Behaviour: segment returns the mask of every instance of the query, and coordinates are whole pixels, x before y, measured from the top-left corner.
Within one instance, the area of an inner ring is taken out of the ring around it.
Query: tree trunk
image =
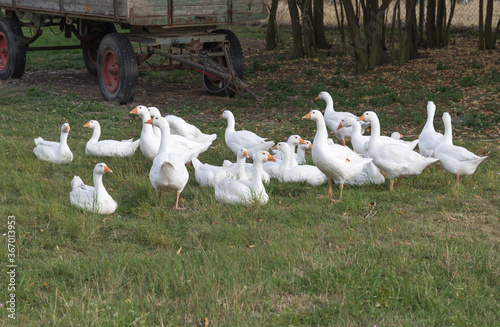
[[[272,0],[268,21],[266,39],[266,50],[270,50],[274,49],[277,45],[277,44],[276,40],[277,36],[276,15],[278,6],[278,1],[280,0]]]
[[[404,41],[400,47],[400,51],[399,64],[401,65],[416,57],[418,55],[417,50],[417,33],[416,8],[417,0],[406,0],[406,28]]]
[[[315,39],[315,42],[317,46],[322,48],[326,48],[331,47],[326,39],[324,28],[324,0],[313,0],[313,27]]]
[[[302,35],[301,26],[300,22],[298,9],[295,0],[287,0],[289,9],[293,38],[294,58],[304,58],[304,50],[302,40]]]
[[[427,7],[427,12],[426,16],[427,16],[425,27],[426,25],[427,45],[430,48],[434,48],[436,47],[438,43],[436,33],[436,24],[435,26],[436,19],[436,0],[428,0]]]
[[[485,48],[484,29],[483,23],[484,21],[483,11],[484,5],[484,0],[480,0],[479,3],[479,25],[478,29],[479,43],[479,50],[484,50]]]
[[[349,32],[353,45],[354,49],[354,53],[356,65],[356,72],[360,73],[365,72],[369,70],[368,59],[368,54],[365,50],[365,45],[361,36],[361,33],[357,18],[351,0],[341,0],[345,11],[348,28]]]
[[[488,49],[494,49],[494,45],[492,41],[493,39],[492,23],[493,11],[493,0],[487,0],[486,9],[486,13],[484,27],[484,38],[485,48]]]
[[[314,49],[316,46],[314,35],[315,36],[313,24],[311,20],[312,6],[310,0],[305,0],[300,7],[301,9],[303,41],[304,52],[306,57],[312,57],[314,53]]]

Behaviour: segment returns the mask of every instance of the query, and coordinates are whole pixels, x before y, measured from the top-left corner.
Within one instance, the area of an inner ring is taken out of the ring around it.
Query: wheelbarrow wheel
[[[225,34],[229,45],[229,58],[231,66],[237,77],[241,80],[243,80],[244,74],[244,61],[242,48],[238,38],[232,31],[224,29],[219,29],[212,31],[212,33]],[[234,97],[236,92],[227,86],[225,82],[229,82],[231,77],[229,75],[227,81],[221,81],[221,80],[210,76],[204,75],[203,78],[208,93],[212,95]],[[203,46],[204,50],[220,51],[222,50],[219,44],[208,43]],[[221,65],[228,68],[228,63],[224,55],[213,59]]]
[[[98,26],[93,26],[89,37],[85,38],[81,44],[92,47],[82,49],[82,55],[84,63],[89,73],[97,77],[98,68],[97,67],[97,61],[98,51],[99,45],[104,37],[105,36],[112,33],[116,33],[116,26],[112,23],[104,23],[104,25]]]
[[[26,44],[22,32],[20,24],[18,20],[10,17],[5,17],[0,19],[0,79],[4,80],[11,78],[21,78],[24,72],[26,63]]]
[[[134,99],[138,83],[138,71],[136,57],[132,45],[126,36],[117,33],[113,33],[105,36],[99,46],[97,62],[98,62],[98,75],[100,88],[104,98],[109,101],[116,101],[123,105],[129,103]]]

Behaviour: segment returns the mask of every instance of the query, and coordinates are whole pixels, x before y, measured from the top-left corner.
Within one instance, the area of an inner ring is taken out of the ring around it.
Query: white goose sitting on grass
[[[116,201],[109,195],[104,186],[102,180],[104,173],[112,173],[112,170],[104,163],[99,163],[94,167],[93,174],[93,182],[94,186],[85,185],[79,176],[75,176],[71,182],[72,190],[70,193],[70,203],[88,211],[100,214],[110,214],[114,213],[118,205]]]
[[[420,174],[424,168],[438,160],[439,159],[425,157],[403,145],[399,144],[382,142],[380,139],[380,122],[375,112],[371,111],[367,111],[358,119],[371,122],[371,137],[368,146],[368,155],[372,158],[375,165],[381,170],[386,173],[390,181],[390,190],[392,191],[394,187],[394,179],[398,178],[398,187],[399,185],[399,178],[412,176]]]
[[[370,158],[364,158],[347,147],[336,144],[328,145],[328,133],[323,115],[317,110],[312,110],[301,119],[309,119],[316,122],[317,130],[312,145],[312,159],[315,165],[327,176],[329,183],[329,196],[332,197],[333,195],[332,187],[333,181],[338,181],[340,185],[340,195],[339,200],[342,200],[343,188],[344,183],[351,178],[361,172],[366,164],[373,160]]]
[[[433,155],[434,153],[435,158],[439,159],[441,164],[445,170],[455,175],[456,179],[457,184],[461,175],[463,177],[473,174],[480,163],[488,157],[486,156],[479,157],[464,147],[453,145],[452,128],[451,118],[448,112],[444,112],[442,118],[444,125],[444,134],[442,140],[434,150]]]
[[[85,124],[84,127],[93,129],[92,138],[86,143],[85,152],[87,155],[100,156],[108,156],[129,157],[133,155],[139,146],[140,140],[133,141],[133,139],[119,141],[113,140],[105,140],[99,141],[101,133],[101,128],[99,122],[96,120],[91,120]]]
[[[195,171],[195,178],[198,183],[201,187],[208,186],[214,186],[214,183],[218,180],[226,178],[231,179],[236,179],[247,180],[249,179],[246,172],[245,161],[248,156],[246,149],[242,148],[238,153],[237,162],[233,165],[224,166],[219,166],[211,165],[206,163],[202,163],[199,159],[195,158],[192,159],[192,163]]]
[[[73,159],[73,155],[67,143],[70,127],[68,123],[64,123],[61,127],[60,140],[59,142],[47,141],[40,137],[34,139],[35,147],[33,151],[37,158],[46,161],[58,164],[65,164],[71,162]]]
[[[230,204],[235,204],[239,203],[244,204],[258,203],[263,204],[267,203],[269,198],[262,181],[262,164],[268,160],[273,161],[276,159],[266,151],[259,151],[254,154],[253,162],[252,181],[245,180],[223,179],[218,181],[214,184],[215,188],[215,197],[217,201]]]
[[[225,132],[225,141],[226,145],[230,148],[232,152],[236,155],[241,148],[246,148],[251,159],[255,153],[259,151],[267,151],[274,145],[274,141],[267,141],[267,139],[259,136],[253,132],[247,130],[243,130],[235,131],[235,119],[233,114],[230,110],[226,110],[222,112],[221,118],[227,119],[227,126]]]

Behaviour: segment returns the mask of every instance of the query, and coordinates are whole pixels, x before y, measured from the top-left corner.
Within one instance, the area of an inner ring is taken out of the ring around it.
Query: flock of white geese
[[[318,110],[312,110],[301,118],[316,122],[316,134],[312,142],[303,139],[298,135],[291,135],[286,142],[273,143],[249,130],[235,130],[235,118],[231,111],[225,110],[220,117],[227,120],[225,143],[237,158],[235,163],[225,159],[221,167],[200,162],[198,155],[208,150],[217,134],[205,134],[179,117],[171,115],[162,116],[156,107],[137,106],[130,113],[141,117],[143,125],[140,138],[120,141],[110,140],[99,140],[102,129],[96,120],[89,121],[83,126],[93,130],[92,136],[85,146],[85,154],[102,157],[116,156],[125,157],[133,155],[138,148],[146,158],[152,162],[149,179],[159,198],[161,207],[163,192],[176,193],[175,209],[180,210],[179,197],[189,179],[189,172],[185,165],[191,162],[194,168],[194,177],[200,186],[214,187],[215,200],[226,203],[267,203],[269,198],[264,185],[274,178],[281,182],[306,182],[312,185],[329,184],[329,196],[333,197],[332,184],[339,184],[341,201],[344,185],[383,184],[386,178],[390,181],[389,189],[394,190],[394,180],[406,177],[420,174],[428,165],[438,162],[446,170],[455,175],[457,184],[460,176],[469,176],[487,156],[478,156],[464,148],[453,144],[451,116],[447,113],[443,113],[444,134],[434,131],[435,104],[430,100],[427,105],[427,121],[416,141],[402,141],[398,132],[389,137],[382,136],[379,119],[374,111],[366,111],[359,117],[347,112],[334,111],[332,97],[326,92],[322,92],[315,98],[326,101],[324,115]],[[75,175],[71,183],[70,203],[83,209],[101,214],[112,214],[119,206],[106,190],[102,182],[103,174],[113,171],[104,163],[98,163],[93,170],[93,186],[86,185],[80,177]],[[66,123],[61,126],[60,142],[47,141],[39,137],[35,139],[34,153],[39,159],[59,164],[70,163],[74,158],[67,142],[70,125]],[[310,149],[313,165],[306,164],[305,152]],[[328,129],[334,133],[340,144],[335,144],[329,135]],[[346,138],[351,140],[352,149],[345,145]],[[362,135],[369,126],[371,135]],[[418,153],[414,150],[418,143]],[[246,162],[251,157],[252,163]]]

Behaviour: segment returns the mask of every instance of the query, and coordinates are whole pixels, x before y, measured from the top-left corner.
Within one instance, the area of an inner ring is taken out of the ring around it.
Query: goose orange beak
[[[90,122],[88,122],[82,127],[86,127],[89,128],[90,126]]]
[[[305,115],[301,118],[304,119],[310,119],[311,118],[311,114],[309,113]]]
[[[312,150],[312,144],[310,144],[308,149]]]
[[[315,99],[315,100],[319,100],[319,94]]]
[[[276,161],[276,158],[273,156],[269,154],[268,155],[268,161]]]
[[[113,171],[107,166],[105,166],[104,169],[105,173],[106,172],[112,173]]]
[[[68,132],[70,131],[70,126],[68,125],[65,126],[65,131]]]
[[[342,129],[340,128],[344,128],[343,127],[342,123],[339,123],[337,130]]]
[[[277,145],[275,145],[270,149],[274,150],[277,150]]]
[[[135,108],[128,113],[130,114],[138,114],[138,110],[137,107]]]
[[[152,118],[148,120],[144,123],[148,124],[151,124],[152,126],[153,122],[153,119]]]
[[[244,151],[243,154],[243,155],[245,158],[249,158],[249,156],[248,151]]]
[[[300,137],[299,144],[306,144],[304,140],[301,138]]]
[[[365,117],[364,118],[364,114],[358,118],[357,121],[364,121]]]

